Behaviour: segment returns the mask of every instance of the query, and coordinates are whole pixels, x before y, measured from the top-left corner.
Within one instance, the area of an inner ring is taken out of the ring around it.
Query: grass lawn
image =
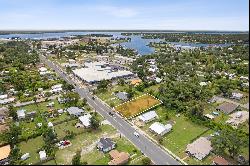
[[[146,110],[147,109],[152,107],[161,103],[160,101],[156,99],[149,95],[144,95],[140,97],[132,100],[132,101],[127,102],[116,107],[115,106],[115,110],[122,114],[123,116],[127,117],[127,118],[138,114]]]
[[[102,125],[99,130],[89,132],[86,130],[81,134],[76,136],[71,140],[72,146],[69,147],[61,150],[58,150],[56,153],[56,158],[57,164],[71,164],[71,161],[77,150],[81,150],[86,151],[86,154],[90,153],[94,150],[91,148],[96,149],[96,142],[103,136],[107,136],[113,135],[117,133],[115,129],[112,126],[108,125]],[[83,161],[87,161],[89,164],[94,163],[97,159],[98,161],[98,155],[97,152],[95,157],[91,158],[91,155],[86,155],[86,158],[83,156],[85,156],[83,153],[82,155],[82,159]],[[90,150],[87,149],[89,148]]]
[[[73,120],[59,124],[55,126],[54,127],[55,130],[59,139],[61,139],[66,135],[66,131],[68,130],[73,132],[77,134],[78,133],[82,132],[85,129],[83,128],[76,128],[75,125],[78,121],[76,118],[75,120]]]
[[[52,101],[38,103],[38,105],[34,104],[27,105],[27,106],[20,107],[17,109],[23,109],[27,111],[28,112],[36,111],[40,111],[42,114],[42,112],[46,112],[51,109],[45,105],[49,104],[47,103],[53,102],[55,103],[54,107],[51,108],[55,110],[66,108],[63,106],[65,105],[59,104],[57,100],[50,100]]]
[[[25,161],[26,164],[34,164],[40,161],[39,154],[38,155],[37,150],[43,146],[44,144],[44,142],[42,136],[40,136],[33,139],[30,139],[26,142],[21,142],[19,145],[20,149],[22,154],[29,153],[31,157],[26,160]]]
[[[49,161],[42,164],[43,165],[56,165],[56,161],[55,160],[51,160]]]
[[[120,92],[125,91],[130,87],[127,85],[122,86],[120,85],[115,85],[111,87],[107,90],[103,92],[98,92],[97,95],[101,100],[105,102],[109,105],[113,105],[116,106],[122,103],[123,103],[123,101],[118,99],[115,95],[115,92]],[[144,93],[137,91],[135,91],[135,95],[134,96],[136,97],[141,95]]]

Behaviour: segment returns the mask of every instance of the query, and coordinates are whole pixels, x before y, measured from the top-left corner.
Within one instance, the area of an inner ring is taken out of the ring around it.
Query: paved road
[[[236,102],[232,100],[217,96],[213,97],[218,101],[227,102],[237,105],[238,105],[243,108],[249,109],[249,103],[243,104]]]
[[[173,158],[166,152],[159,147],[159,146],[154,143],[148,138],[138,131],[136,131],[140,133],[140,137],[138,138],[133,134],[136,130],[126,121],[120,116],[116,114],[115,113],[113,117],[108,114],[108,113],[112,111],[112,110],[97,99],[93,100],[92,97],[93,97],[85,87],[85,89],[81,88],[77,85],[75,85],[76,92],[78,92],[81,97],[86,98],[90,106],[91,106],[105,118],[119,131],[147,156],[157,165],[180,165],[180,163]],[[70,79],[68,77],[65,73],[61,72],[63,71],[50,61],[47,60],[44,56],[40,55],[40,59],[46,64],[53,69],[65,80],[70,84],[74,84],[74,82]]]

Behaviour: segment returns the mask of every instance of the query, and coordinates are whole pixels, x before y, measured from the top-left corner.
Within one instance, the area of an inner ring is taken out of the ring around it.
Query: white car
[[[135,132],[134,131],[134,135],[139,138],[139,133]]]

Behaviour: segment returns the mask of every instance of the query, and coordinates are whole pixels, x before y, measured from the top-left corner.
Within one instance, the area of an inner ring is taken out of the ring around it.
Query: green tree
[[[80,98],[79,94],[78,94],[74,92],[69,92],[67,93],[62,95],[62,98],[66,99],[66,102],[64,104],[68,107],[72,106],[76,106]]]
[[[145,165],[150,165],[151,164],[151,160],[147,157],[146,157],[142,159],[142,164]]]
[[[95,130],[99,128],[100,124],[100,120],[98,119],[96,115],[93,114],[91,118],[90,117],[90,122],[91,128]]]
[[[107,90],[108,86],[110,83],[108,80],[101,80],[97,87],[98,90]]]
[[[212,146],[215,153],[221,155],[228,153],[229,153],[232,158],[237,157],[243,147],[247,147],[249,143],[248,140],[248,138],[244,135],[243,135],[236,129],[235,129],[226,128],[221,131],[220,135],[216,136],[212,139]]]
[[[19,139],[19,135],[23,134],[22,133],[22,131],[20,127],[14,124],[11,124],[9,130],[4,134],[5,136],[5,138],[4,138],[6,142],[8,142],[12,148],[17,144]]]
[[[122,86],[126,85],[125,84],[125,80],[121,78],[121,79],[118,80],[118,84]]]
[[[18,120],[18,116],[16,110],[13,105],[10,105],[9,108],[9,116],[13,118],[14,121],[17,121]]]
[[[21,155],[21,154],[20,150],[18,146],[14,146],[11,150],[9,157],[10,161],[10,165],[20,165],[21,163],[21,159],[20,161]]]
[[[73,156],[72,161],[72,165],[83,165],[81,161],[81,151],[77,151],[75,155]]]

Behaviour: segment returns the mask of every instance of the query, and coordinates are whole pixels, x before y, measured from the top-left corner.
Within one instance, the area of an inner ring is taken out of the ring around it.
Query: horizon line
[[[123,32],[130,31],[136,31],[134,32],[141,31],[160,31],[158,32],[171,31],[176,32],[180,31],[189,32],[187,31],[193,32],[193,31],[210,32],[249,32],[249,30],[194,30],[178,30],[168,29],[170,30],[164,29],[166,30],[158,29],[49,29],[51,30],[47,29],[8,29],[10,30],[4,29],[0,29],[0,32],[30,32],[28,31],[35,32],[39,31],[42,32],[46,32],[63,31],[125,31]]]

